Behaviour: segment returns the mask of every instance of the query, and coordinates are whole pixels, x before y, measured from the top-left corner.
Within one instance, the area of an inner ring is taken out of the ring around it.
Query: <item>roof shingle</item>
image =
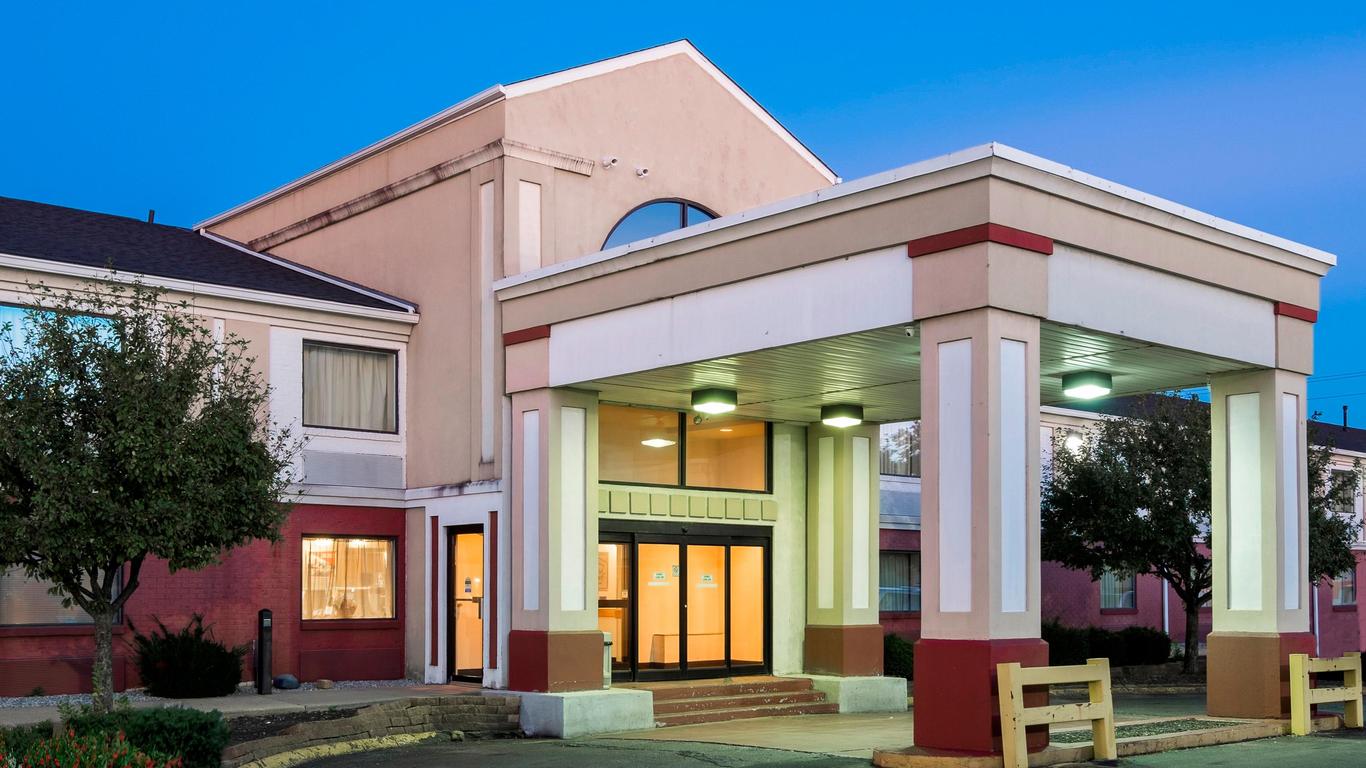
[[[414,304],[300,265],[234,246],[189,229],[130,218],[0,196],[0,253],[101,269],[110,267],[121,272],[176,279],[394,311],[415,311]]]

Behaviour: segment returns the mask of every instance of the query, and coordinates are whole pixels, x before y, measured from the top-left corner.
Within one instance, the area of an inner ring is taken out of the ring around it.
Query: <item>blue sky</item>
[[[313,169],[487,87],[687,36],[847,179],[983,142],[997,140],[1173,200],[1336,253],[1340,264],[1324,283],[1310,406],[1334,422],[1349,403],[1353,426],[1366,426],[1366,86],[1366,5],[1150,3],[876,4],[653,3],[603,4],[402,3],[10,3],[0,14],[7,38],[0,54],[6,82],[0,107],[0,194],[141,217],[155,207],[159,221],[187,225]]]

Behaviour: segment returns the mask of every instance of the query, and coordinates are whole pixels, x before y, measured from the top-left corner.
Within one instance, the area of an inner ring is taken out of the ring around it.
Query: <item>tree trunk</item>
[[[1182,672],[1186,674],[1195,674],[1197,670],[1199,635],[1199,604],[1194,600],[1184,601],[1186,626],[1185,633],[1184,654]]]
[[[114,701],[113,660],[112,641],[113,609],[106,605],[90,613],[94,623],[95,655],[92,671],[93,708],[98,712],[108,712],[112,710]]]

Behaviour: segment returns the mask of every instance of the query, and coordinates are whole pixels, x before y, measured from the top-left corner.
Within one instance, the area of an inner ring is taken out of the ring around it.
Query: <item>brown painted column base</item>
[[[883,670],[883,631],[881,625],[808,625],[805,630],[804,653],[804,669],[806,673],[842,676],[880,676]]]
[[[1290,716],[1288,655],[1295,653],[1313,654],[1315,645],[1313,633],[1235,633],[1213,632],[1207,636],[1207,709],[1210,716],[1237,718],[1283,718]]]
[[[537,630],[511,630],[509,634],[508,650],[509,690],[539,692],[560,692],[601,689],[603,684],[603,634],[599,631],[550,632]]]
[[[914,693],[915,699],[914,742],[917,747],[932,752],[963,755],[997,755],[1002,753],[996,681],[996,664],[1016,661],[1024,666],[1046,666],[1048,662],[1048,645],[1040,639],[970,640],[921,639],[915,645],[914,668]],[[1027,744],[1030,752],[1042,751],[1048,744],[1047,725],[1027,728]],[[1048,704],[1047,690],[1026,691],[1025,700],[1030,707]]]

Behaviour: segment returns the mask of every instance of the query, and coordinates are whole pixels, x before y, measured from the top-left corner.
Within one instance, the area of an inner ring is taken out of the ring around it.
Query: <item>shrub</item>
[[[182,768],[181,758],[146,753],[136,748],[121,734],[89,734],[79,735],[69,730],[64,734],[33,742],[22,751],[0,750],[0,765],[12,765],[18,768],[64,768],[68,766],[90,766],[94,768]]]
[[[1088,630],[1066,627],[1056,620],[1043,623],[1041,630],[1041,637],[1049,645],[1049,664],[1053,666],[1083,664],[1091,654]]]
[[[1109,658],[1112,667],[1165,663],[1170,656],[1171,642],[1167,635],[1159,630],[1141,626],[1132,626],[1116,632],[1096,627],[1080,628],[1066,627],[1056,620],[1042,624],[1042,637],[1049,645],[1049,665],[1065,665],[1084,664],[1088,658]]]
[[[1140,665],[1165,663],[1170,659],[1172,644],[1169,636],[1160,630],[1142,626],[1132,626],[1121,630],[1118,634],[1128,652],[1129,664]]]
[[[885,675],[905,678],[909,680],[913,678],[914,644],[895,634],[888,633],[884,637],[884,662],[883,667]]]
[[[248,646],[230,648],[212,639],[211,631],[203,625],[202,615],[195,614],[185,628],[173,633],[157,618],[157,630],[146,636],[135,632],[134,643],[140,677],[151,695],[169,698],[199,698],[232,694],[241,680],[242,663]]]
[[[0,729],[0,754],[9,755],[20,755],[26,753],[31,746],[52,736],[53,730],[53,724],[48,722],[38,724],[14,726]],[[4,761],[0,759],[0,765],[4,765]]]
[[[206,712],[178,707],[152,709],[121,708],[105,714],[84,713],[68,717],[66,724],[70,730],[83,736],[110,736],[123,733],[131,744],[148,753],[177,756],[183,759],[184,768],[217,768],[229,739],[229,728],[219,711]]]

